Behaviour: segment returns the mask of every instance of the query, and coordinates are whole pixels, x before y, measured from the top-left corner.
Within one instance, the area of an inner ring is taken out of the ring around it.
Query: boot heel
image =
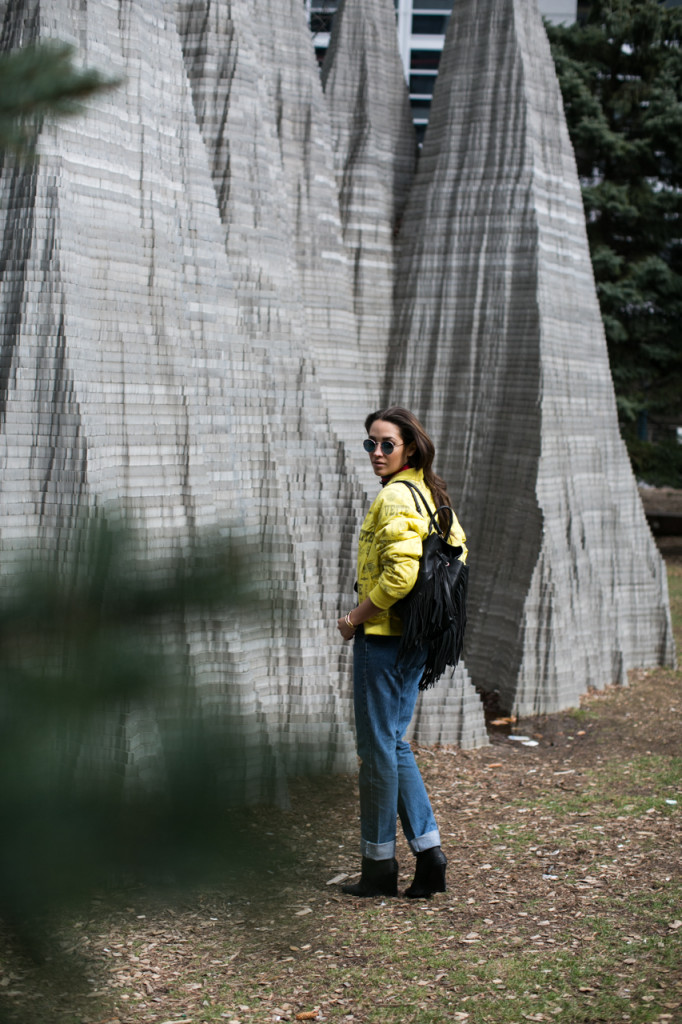
[[[446,891],[445,879],[447,860],[440,847],[434,847],[418,854],[414,880],[404,894],[407,898],[429,898],[433,893]]]
[[[397,896],[398,864],[395,858],[377,861],[363,857],[361,877],[358,883],[342,885],[342,889],[344,893],[360,897],[386,896],[390,897]]]

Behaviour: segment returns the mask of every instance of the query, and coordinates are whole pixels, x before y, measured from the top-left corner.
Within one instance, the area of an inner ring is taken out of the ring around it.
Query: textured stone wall
[[[40,136],[40,161],[30,167],[4,162],[0,184],[2,228],[2,357],[0,363],[0,540],[5,571],[27,543],[57,549],[83,509],[123,510],[137,522],[151,556],[181,551],[202,529],[234,522],[233,531],[259,530],[268,567],[265,607],[254,623],[191,621],[177,642],[189,669],[195,711],[206,719],[226,711],[242,725],[244,791],[259,795],[261,764],[248,761],[250,740],[270,748],[273,772],[282,753],[291,767],[351,768],[355,763],[350,694],[349,647],[340,643],[333,623],[352,602],[356,530],[377,485],[360,447],[363,416],[379,402],[386,337],[376,346],[377,369],[368,374],[361,360],[350,253],[343,239],[331,125],[301,4],[198,3],[112,2],[76,8],[65,0],[47,6],[36,1],[3,6],[3,50],[52,36],[72,42],[85,61],[123,78],[121,88],[96,98],[84,116],[45,126]],[[423,707],[414,727],[422,742],[442,738],[473,745],[486,741],[480,704],[464,668]],[[158,743],[157,721],[148,708],[130,708],[102,744],[134,780],[152,771]]]
[[[354,306],[358,322],[361,356],[366,367],[376,367],[377,351],[384,361],[391,328],[393,286],[395,274],[395,241],[414,173],[417,151],[408,93],[398,49],[393,0],[377,0],[369,5],[361,0],[345,0],[336,14],[332,38],[322,70],[322,78],[331,119],[343,237],[352,267]]]
[[[336,14],[332,39],[321,74],[331,121],[343,238],[353,272],[353,298],[358,327],[357,365],[367,380],[382,382],[384,362],[391,359],[393,294],[396,265],[396,239],[415,170],[416,144],[407,91],[397,45],[394,10],[391,0],[378,0],[370,5],[362,0],[344,0]],[[476,746],[486,741],[480,702],[462,663],[452,678],[444,677],[437,687],[421,696],[410,733],[426,743],[442,742]],[[376,491],[376,477],[369,492]]]
[[[268,605],[256,622],[237,631],[228,620],[215,635],[212,624],[193,624],[186,637],[198,713],[209,715],[221,704],[244,721],[244,732],[277,749],[282,746],[295,770],[297,755],[337,768],[353,762],[346,650],[336,642],[332,623],[352,589],[351,529],[365,498],[359,484],[342,471],[343,455],[328,425],[312,362],[282,329],[261,330],[252,302],[269,260],[283,259],[281,294],[286,296],[286,265],[290,247],[255,254],[227,246],[206,146],[199,131],[178,32],[165,4],[101,5],[93,15],[72,12],[67,4],[44,25],[36,5],[37,38],[52,34],[80,45],[85,58],[125,77],[122,88],[96,101],[87,116],[44,131],[38,168],[19,172],[8,169],[7,242],[23,248],[4,279],[7,302],[21,310],[2,342],[7,389],[2,438],[3,546],[33,532],[47,545],[59,543],[59,531],[81,506],[120,506],[140,522],[152,555],[179,548],[198,530],[234,520],[261,532],[270,570]],[[134,774],[156,742],[150,716],[130,712],[118,755]],[[276,303],[263,300],[256,312],[275,318]],[[245,783],[259,769],[245,764]]]
[[[471,626],[466,645],[467,666],[476,685],[498,694],[504,707],[525,714],[551,711],[574,704],[587,687],[625,681],[628,668],[673,661],[665,571],[648,529],[618,427],[605,343],[589,260],[579,185],[547,39],[531,0],[460,0],[453,9],[422,157],[404,220],[396,286],[395,359],[389,360],[386,395],[412,405],[434,429],[437,450],[445,456],[444,471],[472,543]]]
[[[231,265],[252,263],[252,275],[240,275],[237,304],[260,306],[251,335],[267,342],[270,361],[274,343],[283,342],[284,363],[274,371],[276,382],[304,381],[292,399],[314,410],[308,427],[293,416],[294,434],[282,456],[282,467],[293,466],[295,449],[303,442],[312,463],[325,458],[324,441],[332,446],[325,456],[335,470],[310,484],[318,510],[295,542],[295,549],[323,538],[336,548],[330,562],[340,562],[343,575],[335,588],[328,564],[321,562],[321,587],[341,609],[352,603],[353,563],[357,528],[378,484],[360,447],[364,416],[378,405],[391,314],[394,230],[407,196],[414,165],[414,138],[398,55],[392,11],[355,6],[340,25],[357,28],[332,47],[343,69],[327,73],[327,95],[332,111],[331,122],[320,88],[319,75],[301,5],[293,1],[274,40],[270,28],[283,14],[280,4],[181,4],[180,30],[199,123],[209,151]],[[421,742],[456,742],[473,747],[486,741],[480,702],[463,665],[452,679],[422,700],[412,731]],[[374,83],[359,96],[344,94],[359,56],[366,69],[378,65],[378,83],[389,77],[388,92]],[[362,125],[363,146],[344,145],[343,109],[352,110],[355,127]],[[348,649],[340,649],[343,694],[348,695]],[[298,686],[297,677],[282,669],[283,686]],[[308,358],[300,370],[290,359],[295,351]],[[308,576],[294,563],[292,569],[297,586]],[[337,516],[319,503],[341,502]],[[300,485],[294,478],[288,492],[296,502]],[[287,698],[280,693],[280,714],[286,714]],[[344,102],[336,101],[336,115],[331,97],[340,91]],[[265,288],[263,266],[270,268]],[[339,650],[335,634],[330,649]]]
[[[248,759],[251,739],[269,748],[272,774],[284,755],[290,767],[350,768],[354,765],[349,646],[340,643],[333,623],[352,604],[356,531],[378,486],[360,446],[364,416],[387,400],[401,400],[423,416],[471,543],[472,599],[465,665],[421,699],[412,730],[417,740],[475,746],[486,741],[481,705],[472,682],[526,713],[566,706],[588,687],[623,679],[629,666],[671,660],[664,572],[645,523],[618,431],[573,162],[544,33],[532,0],[460,1],[455,7],[425,148],[412,186],[414,150],[390,0],[345,0],[321,83],[301,0],[102,0],[98,4],[0,2],[3,50],[52,36],[72,42],[85,62],[122,77],[121,87],[92,101],[86,115],[44,126],[35,165],[3,163],[1,175],[0,546],[5,573],[26,544],[59,550],[82,509],[123,510],[137,522],[151,556],[183,551],[201,530],[229,524],[236,535],[257,530],[267,566],[262,613],[249,625],[192,619],[175,640],[189,670],[193,707],[208,722],[225,711],[241,726],[243,790],[258,796],[261,765]],[[112,728],[105,745],[132,780],[154,770],[159,730],[155,711],[131,707]]]

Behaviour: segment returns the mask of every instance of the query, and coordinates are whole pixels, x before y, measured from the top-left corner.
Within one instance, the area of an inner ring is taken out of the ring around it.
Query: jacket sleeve
[[[368,596],[377,607],[386,610],[411,590],[417,578],[422,550],[422,539],[426,532],[426,522],[414,507],[402,503],[387,495],[377,514],[375,538],[380,575],[377,583]]]

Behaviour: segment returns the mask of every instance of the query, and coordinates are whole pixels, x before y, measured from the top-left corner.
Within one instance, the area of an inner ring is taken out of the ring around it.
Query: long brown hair
[[[402,440],[407,447],[414,442],[416,450],[408,459],[408,465],[413,468],[422,469],[425,482],[432,494],[436,508],[444,505],[451,506],[445,481],[435,473],[432,467],[435,451],[433,442],[415,415],[403,407],[393,406],[370,414],[365,421],[365,430],[369,433],[373,423],[378,420],[384,420],[394,424],[398,429]],[[451,524],[451,518],[447,512],[441,512],[438,517],[441,528],[447,535]]]

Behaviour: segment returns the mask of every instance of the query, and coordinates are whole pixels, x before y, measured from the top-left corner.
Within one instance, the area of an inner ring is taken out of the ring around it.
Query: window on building
[[[412,18],[412,35],[442,35],[445,33],[449,19],[449,15],[433,14],[415,14]]]
[[[411,59],[410,66],[412,70],[419,71],[424,70],[437,71],[439,66],[440,58],[441,54],[440,50],[423,50],[413,49],[411,52]]]
[[[416,117],[428,118],[430,110],[431,102],[431,98],[411,98],[410,102],[413,118]]]
[[[411,94],[424,95],[432,95],[437,77],[435,74],[425,75],[411,74],[409,80],[409,90]]]
[[[450,13],[453,5],[453,0],[413,0],[412,7],[414,11],[421,11],[426,10],[434,12],[444,11]]]
[[[310,28],[313,33],[329,33],[332,29],[335,11],[325,10],[316,10],[312,9],[310,17]]]

